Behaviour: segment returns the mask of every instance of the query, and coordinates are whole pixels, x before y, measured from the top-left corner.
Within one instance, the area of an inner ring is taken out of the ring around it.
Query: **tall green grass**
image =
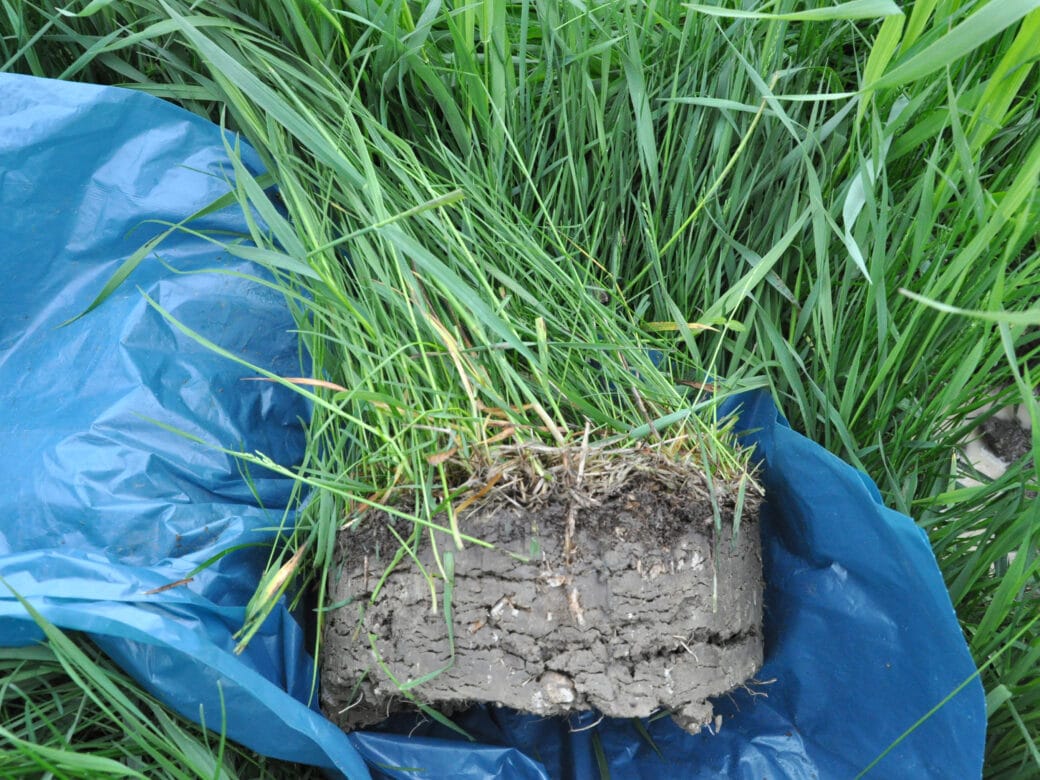
[[[365,505],[387,503],[391,488],[415,498],[403,511],[425,529],[435,522],[459,541],[465,531],[437,518],[461,479],[451,463],[478,465],[500,435],[565,440],[587,417],[602,433],[650,436],[669,425],[707,443],[709,458],[734,472],[739,466],[695,415],[675,378],[719,377],[722,392],[768,385],[794,426],[874,477],[889,503],[914,517],[928,531],[973,653],[983,672],[990,710],[987,775],[1000,778],[1039,770],[1036,624],[1037,516],[1028,492],[1040,485],[1040,460],[1019,464],[1001,480],[970,488],[957,485],[957,452],[987,394],[1033,403],[1024,328],[1037,314],[1040,147],[1036,62],[1040,53],[1040,2],[923,0],[901,9],[894,2],[768,3],[757,14],[676,3],[449,2],[426,6],[401,2],[122,2],[79,4],[63,15],[34,3],[2,1],[10,32],[0,42],[5,69],[132,86],[170,99],[242,133],[265,158],[282,203],[241,172],[237,197],[265,220],[250,236],[286,290],[323,387],[297,387],[315,400],[310,456],[299,477],[319,491],[299,531],[276,555],[254,605],[255,622],[296,574],[321,584],[337,527]]]

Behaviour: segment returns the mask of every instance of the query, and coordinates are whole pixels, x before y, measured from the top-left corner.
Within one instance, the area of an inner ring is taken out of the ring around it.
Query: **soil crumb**
[[[682,727],[694,732],[712,720],[711,698],[751,679],[762,663],[762,580],[758,514],[762,491],[745,475],[742,489],[715,476],[710,482],[694,463],[648,448],[620,451],[526,447],[509,454],[474,480],[454,501],[459,532],[491,546],[468,543],[460,551],[447,531],[430,530],[382,511],[370,511],[353,520],[338,535],[321,661],[322,706],[327,716],[347,730],[371,725],[418,702],[448,713],[478,700],[547,716],[594,708],[611,717],[645,717],[665,707]],[[432,521],[447,530],[450,520],[444,513]],[[739,499],[739,531],[733,534]]]

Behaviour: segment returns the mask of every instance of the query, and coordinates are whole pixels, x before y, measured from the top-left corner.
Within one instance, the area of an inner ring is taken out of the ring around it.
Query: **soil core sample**
[[[679,459],[648,448],[622,451],[520,447],[487,471],[454,501],[458,532],[491,546],[469,543],[458,549],[450,533],[424,528],[381,511],[368,511],[339,531],[321,659],[321,703],[327,716],[346,730],[371,725],[418,702],[448,713],[474,702],[488,702],[547,716],[594,708],[611,717],[643,717],[665,707],[682,727],[695,732],[713,718],[709,699],[748,681],[762,664],[762,579],[758,516],[762,492],[747,475],[742,489],[715,476],[709,481],[691,458]],[[433,521],[446,529],[450,519],[442,514]]]

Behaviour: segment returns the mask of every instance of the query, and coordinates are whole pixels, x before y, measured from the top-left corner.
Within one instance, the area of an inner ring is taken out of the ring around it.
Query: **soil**
[[[545,448],[541,453],[516,453],[508,469],[489,468],[456,503],[460,532],[490,543],[493,549],[471,544],[457,550],[449,533],[416,530],[412,522],[371,510],[339,532],[322,653],[322,706],[327,716],[347,730],[374,724],[417,701],[448,713],[478,700],[547,716],[592,709],[614,717],[644,717],[666,707],[680,725],[694,732],[712,720],[709,699],[748,681],[762,664],[762,580],[758,517],[761,492],[748,477],[738,534],[732,534],[738,489],[715,478],[710,487],[702,471],[691,464],[650,450],[594,454]],[[442,571],[448,552],[453,559],[449,635]],[[413,548],[383,577],[401,547],[391,528]],[[415,558],[436,583],[435,597]]]
[[[1030,453],[1032,448],[1031,432],[1027,421],[1024,425],[1018,418],[1008,418],[992,417],[981,425],[983,443],[1004,463],[1015,463]]]

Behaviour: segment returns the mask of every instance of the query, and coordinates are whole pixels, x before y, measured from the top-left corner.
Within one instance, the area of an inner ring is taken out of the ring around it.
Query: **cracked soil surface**
[[[737,539],[731,534],[737,488],[714,481],[723,530],[717,533],[709,487],[701,471],[672,464],[666,469],[605,467],[598,478],[591,467],[577,489],[572,479],[525,478],[487,495],[458,516],[461,532],[495,545],[493,549],[470,544],[458,551],[448,533],[435,534],[439,566],[427,531],[415,537],[413,552],[435,584],[436,596],[409,554],[378,584],[400,546],[388,526],[407,539],[413,524],[371,511],[339,536],[329,603],[322,656],[322,707],[329,717],[348,730],[376,723],[395,711],[414,707],[398,688],[445,713],[479,700],[547,716],[594,708],[612,717],[642,717],[666,707],[679,724],[694,732],[712,719],[711,698],[747,681],[762,664],[762,572],[757,514],[761,496],[751,487],[746,492]],[[440,574],[445,552],[452,552],[451,641],[444,609],[444,581]]]

